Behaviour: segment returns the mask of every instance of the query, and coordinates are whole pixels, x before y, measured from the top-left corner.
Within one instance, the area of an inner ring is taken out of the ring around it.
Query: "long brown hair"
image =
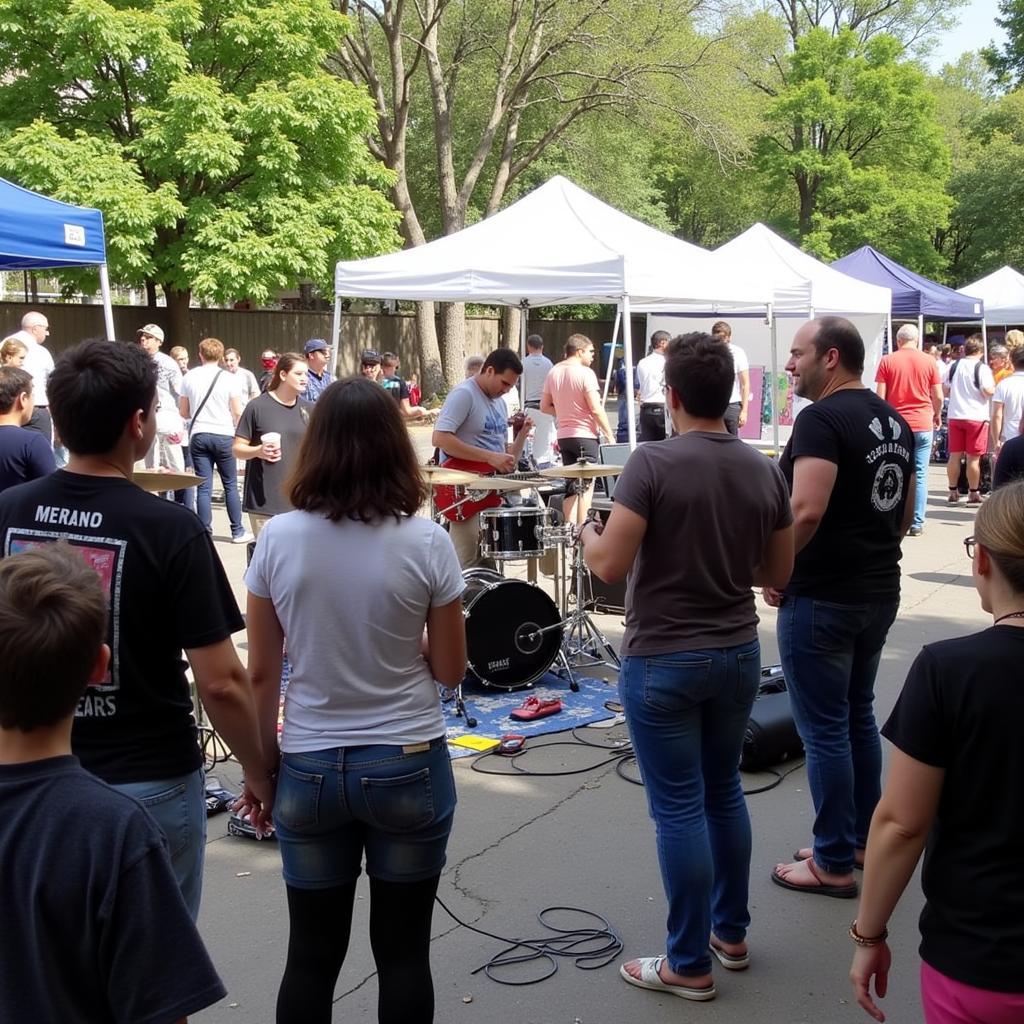
[[[304,356],[293,352],[288,352],[279,356],[271,379],[267,386],[267,391],[276,391],[279,386],[284,375],[291,371],[296,364],[301,363],[305,364],[306,360]]]
[[[376,383],[360,376],[334,382],[321,394],[315,406],[288,487],[291,503],[297,509],[320,513],[333,522],[346,518],[367,522],[415,514],[427,496],[427,488],[419,470],[413,446],[395,400]]]

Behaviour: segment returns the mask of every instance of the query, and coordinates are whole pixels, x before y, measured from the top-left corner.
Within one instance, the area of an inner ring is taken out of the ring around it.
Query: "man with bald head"
[[[44,344],[50,332],[47,317],[38,311],[29,311],[22,317],[20,330],[13,335],[25,344],[28,350],[22,367],[33,377],[33,415],[25,427],[41,432],[52,445],[53,431],[47,395],[47,381],[54,368],[54,359]]]

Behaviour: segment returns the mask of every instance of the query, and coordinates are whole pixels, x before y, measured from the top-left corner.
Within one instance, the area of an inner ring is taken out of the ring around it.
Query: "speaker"
[[[751,772],[760,771],[803,755],[803,747],[793,719],[789,696],[781,665],[763,667],[757,696],[752,707],[744,739],[740,762],[741,770]]]

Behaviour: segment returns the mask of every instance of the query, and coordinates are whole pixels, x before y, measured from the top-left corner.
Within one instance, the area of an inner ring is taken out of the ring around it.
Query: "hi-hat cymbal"
[[[453,469],[446,469],[442,466],[421,466],[422,472],[430,486],[455,485],[463,485],[472,480],[476,480],[476,474]]]
[[[537,482],[533,481],[501,477],[489,477],[479,476],[464,484],[467,490],[490,491],[515,491],[528,490],[537,486]]]
[[[133,481],[146,492],[161,492],[175,490],[181,490],[197,486],[204,479],[193,473],[185,472],[165,472],[157,470],[135,470],[133,474]]]
[[[608,476],[617,476],[623,472],[624,466],[616,465],[592,463],[584,463],[550,467],[538,471],[540,476],[551,478],[578,479],[591,479]]]

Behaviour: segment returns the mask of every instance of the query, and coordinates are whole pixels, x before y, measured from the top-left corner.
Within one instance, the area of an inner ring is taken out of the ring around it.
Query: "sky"
[[[1005,33],[995,23],[995,19],[998,15],[998,0],[969,0],[969,3],[958,11],[959,25],[940,36],[934,52],[930,56],[928,63],[935,70],[940,69],[943,64],[955,62],[964,51],[975,50],[987,45],[994,40],[998,43],[1005,40]]]

